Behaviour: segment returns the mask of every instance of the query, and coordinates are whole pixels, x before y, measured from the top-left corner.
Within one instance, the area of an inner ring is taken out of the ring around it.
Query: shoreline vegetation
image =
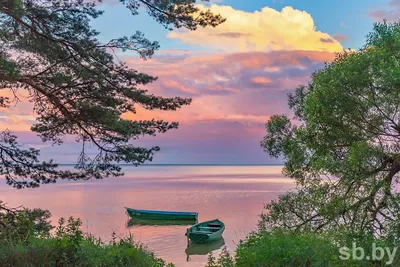
[[[58,227],[52,226],[50,222],[51,215],[49,211],[37,209],[32,210],[24,208],[12,209],[7,207],[0,202],[0,266],[8,266],[12,267],[27,266],[49,267],[58,266],[68,267],[76,266],[89,267],[112,266],[121,267],[130,266],[153,267],[173,267],[173,263],[167,263],[162,259],[157,257],[143,244],[135,242],[132,235],[124,237],[117,237],[115,233],[110,234],[110,241],[106,241],[95,237],[89,233],[85,233],[81,230],[82,224],[82,220],[69,217],[67,221],[62,217],[58,222]]]
[[[284,164],[142,164],[135,166],[131,164],[115,164],[118,166],[122,166],[141,167],[162,166],[222,166],[220,167],[229,166],[235,167],[233,166],[256,166],[254,167],[261,166],[259,167],[266,166],[284,166]],[[75,164],[58,164],[58,166],[75,166]]]
[[[109,266],[172,267],[176,266],[156,256],[145,244],[134,242],[134,236],[117,237],[115,233],[110,234],[110,241],[103,240],[81,230],[82,226],[82,220],[71,217],[66,220],[62,217],[58,222],[58,226],[54,227],[50,222],[51,216],[49,211],[38,209],[28,209],[20,207],[13,210],[0,202],[0,262],[5,266],[94,266]],[[374,243],[381,247],[393,247],[393,243],[389,240],[366,235],[358,237],[352,236],[345,233],[329,232],[317,233],[310,231],[295,232],[277,228],[266,231],[265,229],[260,228],[245,239],[240,241],[235,251],[229,251],[224,246],[220,255],[208,254],[208,261],[205,267],[230,267],[269,266],[273,267],[290,266],[314,266],[321,267],[330,266],[334,267],[347,266],[386,266],[390,263],[400,264],[400,256],[393,253],[394,259],[383,255],[379,260],[361,259],[352,259],[342,260],[339,247],[351,247],[356,240],[358,247],[369,253]]]
[[[357,238],[345,235],[338,235],[334,233],[296,232],[279,229],[269,231],[260,231],[250,234],[247,239],[240,242],[234,252],[232,253],[224,249],[219,256],[209,255],[208,262],[206,267],[246,267],[251,266],[284,267],[289,266],[338,267],[359,267],[400,266],[400,256],[393,252],[393,257],[379,253],[378,259],[371,258],[374,252],[370,250],[375,246],[382,248],[389,248],[397,250],[389,240],[382,239],[365,236]],[[340,248],[349,248],[346,255],[341,253]],[[356,251],[351,251],[355,244],[358,247]],[[361,257],[360,252],[362,248],[363,252],[365,257]]]

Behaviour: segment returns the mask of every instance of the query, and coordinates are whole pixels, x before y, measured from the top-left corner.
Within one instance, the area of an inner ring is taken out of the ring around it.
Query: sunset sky
[[[146,146],[158,145],[162,148],[155,157],[153,163],[176,164],[259,164],[277,163],[263,152],[259,145],[260,141],[265,134],[264,124],[272,114],[289,113],[285,96],[299,85],[307,82],[313,70],[320,68],[334,58],[334,53],[348,48],[357,49],[363,45],[366,35],[372,28],[374,22],[385,18],[392,22],[400,17],[400,0],[343,0],[331,1],[309,0],[216,0],[202,6],[222,15],[228,21],[216,28],[204,28],[191,32],[184,29],[168,31],[154,21],[145,13],[135,16],[116,0],[105,0],[100,7],[105,11],[104,15],[93,22],[93,26],[101,32],[99,39],[105,42],[111,39],[132,34],[137,30],[144,32],[148,39],[160,41],[161,48],[151,60],[143,61],[133,54],[120,54],[119,58],[137,70],[159,77],[157,81],[146,88],[152,93],[165,96],[181,96],[193,98],[193,103],[176,112],[159,112],[139,110],[138,115],[127,115],[131,119],[161,118],[180,122],[180,128],[154,138],[141,139],[138,144]],[[42,149],[43,159],[53,158],[62,163],[75,163],[80,147],[70,140],[60,147],[41,143],[40,139],[28,130],[35,120],[31,104],[25,101],[9,109],[0,110],[0,121],[2,129],[7,128],[17,133],[24,145]]]

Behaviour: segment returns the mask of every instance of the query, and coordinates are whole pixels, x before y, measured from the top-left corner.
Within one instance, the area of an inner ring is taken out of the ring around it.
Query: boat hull
[[[138,226],[150,225],[155,226],[179,225],[192,225],[196,223],[196,220],[194,219],[179,220],[179,219],[170,220],[166,219],[158,220],[160,219],[146,219],[138,217],[130,217],[129,221],[127,223],[127,227]]]
[[[180,212],[166,211],[146,210],[142,210],[136,209],[126,208],[126,210],[128,214],[131,218],[139,218],[149,220],[187,220],[196,221],[197,219],[198,213],[196,212]]]
[[[189,233],[189,238],[192,242],[200,244],[205,243],[209,243],[217,240],[221,238],[222,237],[222,233],[209,235],[205,234],[197,233]]]
[[[213,242],[217,240],[221,239],[223,233],[225,229],[225,224],[220,221],[216,219],[217,220],[213,220],[200,223],[192,226],[191,228],[187,229],[187,233],[186,234],[187,236],[192,242],[200,244]],[[197,231],[196,229],[201,226],[210,223],[214,223],[217,222],[221,224],[221,228],[220,229],[216,231],[211,233],[209,232],[205,232]]]

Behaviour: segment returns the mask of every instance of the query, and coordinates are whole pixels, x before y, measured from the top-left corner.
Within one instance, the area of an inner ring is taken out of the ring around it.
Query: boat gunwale
[[[152,214],[172,215],[181,215],[194,216],[198,216],[198,212],[184,212],[170,211],[152,210],[148,210],[136,209],[126,207],[124,208],[128,211],[143,213]]]
[[[208,236],[213,235],[220,232],[225,230],[225,223],[218,219],[212,219],[214,220],[210,220],[198,223],[193,225],[187,229],[187,233],[192,233],[208,235]],[[211,232],[193,231],[193,230],[200,225],[209,223],[217,221],[220,223],[221,223],[221,227],[216,231],[215,232]]]

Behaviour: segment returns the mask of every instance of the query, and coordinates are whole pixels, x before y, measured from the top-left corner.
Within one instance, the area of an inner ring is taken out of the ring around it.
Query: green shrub
[[[0,200],[0,243],[8,243],[25,242],[33,236],[42,237],[48,237],[51,231],[54,227],[51,225],[49,220],[51,216],[50,212],[46,210],[38,209],[31,209],[23,208],[17,209],[13,208],[9,208]]]
[[[46,236],[41,236],[37,234],[28,235],[28,239],[23,239],[17,238],[13,240],[8,234],[6,243],[4,238],[0,244],[0,260],[1,266],[27,266],[32,267],[36,266],[45,267],[61,266],[66,267],[88,267],[107,266],[120,267],[124,266],[149,267],[156,267],[173,266],[172,264],[168,264],[163,260],[154,256],[154,254],[141,244],[133,242],[132,235],[118,240],[113,234],[111,242],[105,242],[90,235],[86,235],[80,230],[82,223],[79,219],[75,220],[71,216],[66,223],[64,219],[60,219],[59,224],[54,233]],[[19,235],[13,235],[13,237],[19,237]]]
[[[236,252],[236,260],[237,266],[311,266],[322,267],[329,266],[337,262],[338,252],[337,247],[330,242],[315,235],[311,234],[297,234],[277,231],[272,233],[261,233],[253,234],[245,241],[240,243]]]
[[[225,250],[221,254],[217,260],[213,255],[209,256],[207,267],[286,267],[290,266],[297,267],[338,267],[347,266],[351,267],[362,266],[386,266],[388,259],[387,257],[380,261],[374,261],[365,259],[361,260],[350,259],[344,260],[340,259],[339,246],[346,246],[350,249],[349,253],[351,253],[352,243],[356,240],[350,238],[346,239],[342,237],[341,241],[333,240],[332,235],[311,233],[309,232],[297,233],[286,231],[277,230],[270,232],[259,232],[251,234],[246,240],[240,242],[235,252],[234,256]],[[370,255],[373,241],[380,247],[392,247],[394,246],[384,240],[379,240],[368,237],[363,238],[358,238],[356,243],[357,247],[361,247],[365,250],[365,255]],[[391,266],[400,266],[400,255],[397,255]]]
[[[234,259],[232,255],[229,252],[226,247],[224,247],[218,259],[215,258],[211,252],[208,257],[208,262],[206,266],[207,267],[228,267],[235,266],[234,263]]]

